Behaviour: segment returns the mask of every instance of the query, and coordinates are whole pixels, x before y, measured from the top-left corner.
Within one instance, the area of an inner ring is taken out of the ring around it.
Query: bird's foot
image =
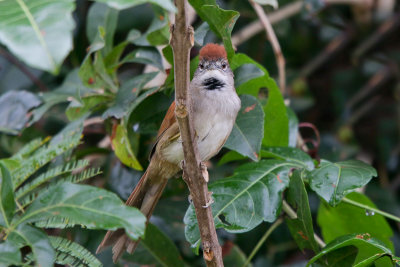
[[[203,177],[206,183],[210,182],[209,181],[209,175],[207,170],[207,166],[204,164],[206,163],[200,162],[200,168],[202,172]]]
[[[213,192],[209,191],[211,192],[208,192],[208,196],[209,200],[207,201],[206,205],[203,206],[203,208],[207,208],[211,206],[212,203],[213,205],[214,201],[212,197]]]

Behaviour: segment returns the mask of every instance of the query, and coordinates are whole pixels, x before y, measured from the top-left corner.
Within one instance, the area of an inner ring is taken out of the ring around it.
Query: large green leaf
[[[18,246],[12,242],[9,239],[4,242],[0,244],[0,266],[4,266],[21,265],[21,253]]]
[[[75,25],[72,16],[72,12],[75,8],[75,1],[71,0],[61,0],[55,1],[39,0],[33,1],[15,0],[0,1],[0,42],[6,46],[14,54],[27,64],[33,67],[54,73],[58,73],[60,66],[72,48],[72,31]]]
[[[231,68],[235,71],[244,65],[251,64],[256,66],[260,70],[264,72],[263,76],[254,75],[254,78],[250,79],[251,80],[242,79],[243,81],[236,89],[239,94],[250,94],[257,97],[260,89],[263,88],[268,88],[268,99],[264,109],[265,118],[264,121],[264,137],[261,143],[265,146],[287,146],[289,139],[289,122],[285,104],[279,89],[274,80],[270,78],[266,69],[262,66],[246,55],[242,54],[236,54],[230,61]]]
[[[40,105],[42,101],[34,94],[30,92],[26,91],[10,91],[0,96],[0,132],[4,132],[10,134],[17,134],[26,127],[32,114],[28,114],[31,109]]]
[[[371,166],[361,161],[356,160],[352,160],[334,163],[324,160],[317,169],[315,169],[310,173],[309,182],[312,189],[321,197],[327,201],[330,205],[335,206],[339,203],[344,196],[353,191],[367,184],[373,177],[377,175],[376,170]]]
[[[288,193],[288,200],[291,205],[295,208],[297,215],[297,219],[287,219],[286,221],[292,236],[298,245],[302,250],[306,249],[311,249],[315,252],[319,252],[319,248],[314,238],[314,233],[312,219],[309,204],[307,192],[304,185],[301,175],[301,171],[295,171],[290,178],[289,188]]]
[[[20,244],[20,247],[27,245],[31,247],[34,261],[36,262],[36,266],[52,267],[55,259],[55,253],[53,248],[51,245],[46,233],[28,224],[20,224],[17,228],[12,231],[9,238],[15,242]]]
[[[15,203],[13,185],[11,175],[9,171],[4,164],[0,161],[0,175],[1,173],[0,180],[0,226],[8,227],[13,215],[15,207]]]
[[[340,236],[355,233],[369,233],[373,237],[378,239],[384,243],[386,247],[392,250],[395,249],[391,240],[393,233],[388,223],[382,215],[376,214],[369,217],[370,213],[367,211],[343,202],[335,207],[331,207],[328,203],[322,201],[319,208],[317,220],[321,230],[324,241],[329,242]],[[352,200],[374,208],[377,207],[366,196],[356,192],[353,192],[346,197]],[[356,260],[356,263],[374,253],[379,253],[379,250],[373,247],[364,247],[366,248],[360,249]],[[335,228],[331,226],[335,224]]]
[[[213,194],[214,203],[212,205],[213,214],[217,229],[222,227],[231,232],[246,232],[252,229],[264,221],[273,222],[279,214],[281,209],[282,193],[289,184],[289,179],[288,174],[292,168],[303,168],[299,164],[277,160],[263,160],[256,163],[251,163],[243,165],[237,169],[232,177],[222,179],[218,180],[210,185],[209,189]],[[184,221],[186,225],[185,232],[186,238],[190,243],[195,244],[199,241],[200,237],[196,218],[193,206],[191,204],[185,215]]]
[[[132,7],[146,3],[149,3],[157,5],[167,10],[172,12],[176,12],[176,8],[175,7],[170,0],[134,0],[136,1],[128,0],[93,0],[99,2],[103,2],[107,4],[111,7],[118,9],[124,9]]]
[[[235,52],[232,45],[231,38],[231,33],[236,22],[239,16],[239,12],[230,10],[226,10],[222,9],[217,5],[215,0],[189,0],[189,2],[196,11],[196,13],[200,16],[202,20],[207,22],[211,29],[221,38],[223,42],[228,55],[229,60],[233,56]]]
[[[77,224],[81,224],[90,229],[104,229],[115,230],[119,228],[124,228],[127,235],[131,238],[136,240],[143,236],[144,232],[146,219],[142,213],[135,208],[124,205],[120,199],[114,194],[105,190],[91,186],[74,184],[68,182],[64,182],[56,185],[40,195],[37,198],[27,209],[24,214],[13,222],[15,224],[20,224],[24,222],[35,222],[47,219],[52,217],[69,218]]]
[[[154,225],[150,223],[147,225],[146,230],[145,237],[142,239],[141,244],[149,253],[154,259],[156,266],[173,266],[179,267],[184,266],[182,258],[177,248],[173,242],[161,231]],[[126,259],[135,260],[136,256],[127,256]]]
[[[305,169],[309,170],[313,170],[314,168],[314,164],[312,159],[308,154],[297,148],[285,147],[270,147],[266,148],[261,149],[261,157],[264,158],[273,158],[287,161],[288,162],[293,162],[297,164],[302,165]]]
[[[263,110],[261,105],[255,97],[248,95],[241,95],[241,108],[239,112],[234,125],[231,133],[226,143],[225,142],[225,147],[236,151],[243,155],[247,156],[256,161],[259,159],[259,153],[261,146],[261,142],[263,137],[264,129],[264,115]]]
[[[384,256],[388,256],[392,259],[393,263],[400,263],[400,258],[395,257],[390,249],[385,246],[381,241],[375,238],[371,237],[367,232],[363,234],[352,234],[339,237],[331,242],[319,253],[315,256],[308,262],[307,266],[309,266],[326,255],[336,250],[344,247],[353,246],[357,247],[358,249],[366,247],[374,247],[380,253],[374,253],[368,256],[368,257],[365,261],[351,266],[364,266],[368,266],[377,259]],[[391,264],[384,266],[392,266]]]

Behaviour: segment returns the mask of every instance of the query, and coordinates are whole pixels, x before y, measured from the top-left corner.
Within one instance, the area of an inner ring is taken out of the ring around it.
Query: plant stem
[[[284,199],[282,203],[282,208],[284,212],[288,215],[290,219],[297,219],[297,214]],[[326,246],[325,242],[315,233],[314,234],[314,238],[318,245],[322,248]]]
[[[395,221],[400,222],[400,217],[398,217],[394,215],[388,213],[372,207],[362,204],[344,197],[342,200],[344,202],[360,208],[372,211],[385,217],[391,219]]]
[[[271,234],[279,225],[283,223],[283,219],[281,217],[274,222],[262,237],[256,245],[251,253],[244,264],[243,263],[243,267],[245,267],[250,263],[252,259],[255,255],[266,240]]]

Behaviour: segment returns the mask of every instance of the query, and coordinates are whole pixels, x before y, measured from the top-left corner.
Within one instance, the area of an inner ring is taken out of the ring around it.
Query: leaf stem
[[[344,202],[360,208],[366,209],[367,210],[372,211],[383,216],[398,222],[400,222],[400,217],[398,217],[389,213],[385,212],[375,208],[365,205],[355,201],[349,199],[345,197],[341,200]]]
[[[276,220],[265,233],[256,245],[251,253],[242,267],[244,267],[248,266],[252,259],[255,255],[266,240],[271,234],[279,225],[283,223],[283,219],[281,218],[280,218]]]
[[[282,208],[284,212],[288,215],[290,219],[297,219],[297,214],[284,199],[282,203]],[[325,242],[315,233],[314,234],[314,238],[318,245],[322,248],[326,246]]]

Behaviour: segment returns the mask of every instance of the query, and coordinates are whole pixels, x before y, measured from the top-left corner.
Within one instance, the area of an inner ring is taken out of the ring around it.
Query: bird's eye
[[[226,63],[222,63],[221,66],[224,71],[227,67],[227,64]]]
[[[204,65],[201,63],[200,62],[199,67],[202,71],[204,69]]]

